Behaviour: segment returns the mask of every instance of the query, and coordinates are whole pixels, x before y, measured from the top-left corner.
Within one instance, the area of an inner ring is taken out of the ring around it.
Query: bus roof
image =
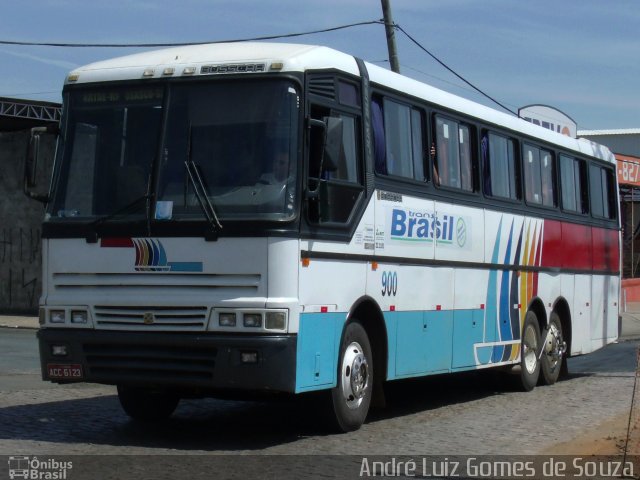
[[[191,45],[151,51],[120,57],[87,65],[74,70],[67,77],[66,84],[90,83],[111,81],[208,75],[213,74],[271,72],[303,72],[307,70],[336,69],[359,77],[359,70],[354,56],[326,47],[312,45],[258,42],[228,43]],[[610,162],[615,164],[615,158],[608,148],[586,139],[574,139],[533,124],[524,120],[409,78],[372,64],[366,63],[371,82],[423,99],[429,102],[523,134],[556,144],[562,147]]]

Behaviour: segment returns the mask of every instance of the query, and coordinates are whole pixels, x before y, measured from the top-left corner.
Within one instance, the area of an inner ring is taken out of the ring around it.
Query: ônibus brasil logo
[[[71,461],[60,461],[53,458],[48,458],[44,460],[40,460],[36,457],[24,456],[10,456],[8,460],[9,474],[9,478],[12,480],[17,478],[39,480],[66,480],[68,477],[68,471],[72,469],[73,465]]]
[[[393,208],[391,215],[391,221],[390,236],[391,240],[409,241],[418,242],[431,242],[435,239],[438,243],[445,244],[454,244],[454,238],[456,244],[460,247],[464,247],[467,240],[467,228],[464,218],[448,214],[439,215],[429,212],[414,210],[406,210]]]

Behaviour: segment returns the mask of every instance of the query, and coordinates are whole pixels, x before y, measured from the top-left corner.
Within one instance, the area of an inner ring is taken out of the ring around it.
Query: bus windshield
[[[202,187],[220,220],[281,220],[291,218],[295,213],[299,94],[291,82],[281,80],[172,83],[167,85],[103,87],[99,89],[73,90],[69,96],[65,140],[49,219],[71,218],[88,219],[111,216],[116,220],[139,220],[152,213],[154,221],[205,220],[205,212],[187,172],[187,163],[195,166]],[[147,209],[146,195],[157,200],[152,208]]]
[[[69,95],[67,108],[68,122],[64,137],[62,159],[56,173],[58,180],[51,212],[52,217],[74,217],[89,218],[108,215],[120,210],[146,194],[152,164],[158,148],[162,119],[163,87],[107,87],[74,91]],[[136,214],[142,215],[143,207]]]

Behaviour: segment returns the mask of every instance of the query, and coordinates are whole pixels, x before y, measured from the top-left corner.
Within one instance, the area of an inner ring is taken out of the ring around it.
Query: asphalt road
[[[12,391],[24,389],[39,389],[43,388],[40,371],[38,346],[34,330],[0,329],[0,356],[2,360],[0,364],[0,391]]]
[[[0,366],[0,372],[7,370],[13,373],[28,372],[32,372],[39,369],[38,347],[36,336],[36,331],[31,329],[0,329],[0,352],[5,360]]]

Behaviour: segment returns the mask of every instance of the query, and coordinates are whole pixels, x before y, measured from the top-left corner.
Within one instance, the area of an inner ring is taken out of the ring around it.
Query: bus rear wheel
[[[524,391],[531,391],[536,385],[538,381],[540,373],[540,362],[538,358],[540,343],[540,331],[537,317],[533,311],[529,311],[526,315],[522,331],[521,342],[520,380],[521,386]]]
[[[334,414],[338,429],[343,432],[358,430],[365,421],[371,401],[373,386],[373,367],[371,346],[366,331],[358,321],[352,321],[346,326],[341,343],[338,371],[337,386],[331,392]]]
[[[117,390],[120,403],[126,414],[135,420],[144,421],[149,421],[162,420],[171,416],[175,410],[178,404],[180,399],[177,395],[163,391],[122,385],[118,385]]]
[[[543,352],[541,359],[541,375],[540,380],[542,384],[551,385],[557,381],[562,369],[562,365],[566,360],[564,356],[566,348],[566,344],[563,340],[561,322],[558,313],[554,312],[550,315],[548,328],[545,333]]]

